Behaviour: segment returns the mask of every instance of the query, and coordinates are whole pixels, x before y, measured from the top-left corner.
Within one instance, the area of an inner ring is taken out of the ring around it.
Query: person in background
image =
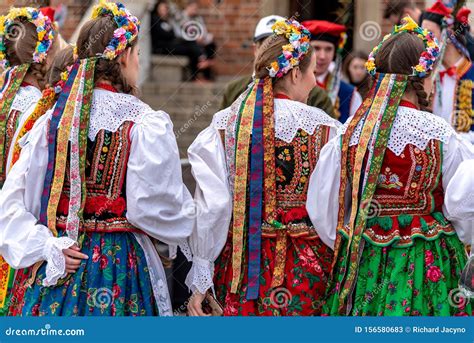
[[[326,21],[313,20],[303,22],[303,25],[309,29],[312,35],[311,40],[311,44],[315,50],[317,62],[315,73],[317,81],[317,86],[330,93],[331,80],[336,72],[334,62],[339,44],[346,30],[345,26]],[[335,116],[340,122],[345,123],[348,118],[354,115],[357,110],[362,103],[362,99],[355,87],[341,80],[337,94],[333,100],[333,104],[335,112]]]
[[[415,4],[413,0],[390,0],[387,5],[384,12],[384,19],[388,20],[391,26],[398,25],[403,17],[408,15],[412,18],[418,23],[421,23],[421,18],[422,12]]]
[[[469,301],[459,306],[450,306],[449,300],[454,290],[458,290],[461,271],[468,260],[463,241],[472,231],[472,224],[464,219],[451,222],[445,217],[444,193],[459,164],[464,160],[474,158],[472,146],[457,135],[445,121],[427,111],[432,84],[430,79],[435,64],[429,62],[439,57],[439,48],[432,34],[422,29],[410,18],[406,16],[404,25],[398,27],[374,49],[367,64],[368,71],[375,79],[369,95],[352,120],[322,149],[316,169],[311,177],[308,192],[307,210],[322,240],[334,250],[335,258],[323,309],[323,315],[380,316],[462,316],[471,314],[472,306]]]
[[[177,37],[175,33],[175,27],[177,26],[170,14],[169,8],[169,4],[167,0],[159,0],[156,4],[151,13],[151,26],[152,48],[153,54],[174,55],[184,56],[188,57],[190,62],[189,66],[191,70],[191,80],[195,80],[199,70],[198,65],[202,53],[200,48],[195,41],[188,41]]]
[[[347,55],[344,61],[343,68],[343,72],[345,81],[356,87],[362,98],[364,98],[368,91],[369,85],[369,76],[366,70],[365,65],[368,58],[367,54],[361,51],[354,51]]]
[[[439,72],[435,77],[435,92],[433,102],[433,113],[445,119],[448,123],[452,125],[457,132],[461,134],[472,143],[474,143],[474,124],[473,105],[471,100],[474,93],[474,67],[470,59],[470,55],[466,48],[466,37],[469,18],[470,10],[466,8],[462,8],[455,14],[439,0],[423,13],[422,27],[432,32],[440,40],[443,36],[442,31],[447,30],[448,39],[442,44],[445,44],[444,54],[439,67]],[[447,22],[452,22],[452,24],[447,25]]]
[[[207,29],[204,19],[199,14],[199,2],[196,0],[189,0],[181,14],[180,27],[180,31],[183,39],[189,41],[195,41],[203,53],[199,62],[199,68],[203,73],[206,80],[210,80],[214,79],[213,71],[213,67],[215,63],[216,50],[217,48],[212,34]]]
[[[252,75],[245,75],[230,82],[226,87],[223,94],[223,99],[220,108],[221,110],[227,108],[247,89],[248,85],[252,83],[253,77]],[[253,44],[254,56],[256,56],[258,49],[266,39],[273,34],[272,27],[274,23],[285,18],[277,15],[271,15],[263,18],[259,21],[256,27],[253,40]],[[314,87],[309,96],[307,103],[310,106],[316,107],[321,109],[327,113],[332,117],[334,117],[334,108],[326,92],[318,87]]]

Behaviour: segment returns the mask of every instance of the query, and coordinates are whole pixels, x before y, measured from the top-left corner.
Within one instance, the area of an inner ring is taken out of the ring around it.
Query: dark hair
[[[262,45],[258,48],[257,52],[257,56],[255,60],[254,66],[255,74],[257,78],[263,78],[268,77],[269,73],[267,68],[272,62],[277,61],[278,57],[282,54],[282,46],[287,45],[289,42],[287,38],[283,36],[279,35],[269,37],[263,41]],[[299,67],[302,72],[306,72],[310,65],[311,57],[313,53],[314,49],[310,46],[307,54],[303,58],[300,62]],[[280,80],[275,78],[273,83],[274,85]]]
[[[387,19],[392,15],[394,15],[401,16],[403,13],[405,8],[415,9],[417,7],[416,6],[412,0],[390,0],[386,7],[384,11],[384,18]]]
[[[112,39],[117,26],[114,20],[111,16],[107,16],[89,20],[84,24],[80,31],[77,43],[77,50],[79,59],[89,58],[94,57],[104,52],[107,46]],[[122,73],[120,65],[117,59],[111,60],[101,58],[96,61],[95,74],[94,82],[102,80],[110,81],[115,88],[124,93],[132,94],[136,94],[138,89],[133,85],[129,85]],[[128,45],[131,49],[137,45],[138,37]]]
[[[412,68],[418,64],[421,54],[426,50],[422,39],[415,35],[407,32],[404,32],[393,36],[386,41],[381,47],[375,59],[375,64],[378,72],[382,73],[395,74],[411,75],[413,71]],[[424,83],[423,79],[417,76],[410,76],[408,85],[406,91],[415,91],[418,98],[418,102],[422,110],[427,110],[429,105],[428,96],[424,89]]]
[[[363,80],[358,83],[354,82],[351,74],[349,69],[351,64],[354,59],[358,58],[367,61],[368,55],[361,51],[353,51],[348,54],[345,59],[342,68],[344,74],[347,78],[349,82],[353,85],[357,87],[357,90],[364,99],[370,89],[370,75],[367,73]]]
[[[36,49],[37,42],[38,38],[37,33],[36,26],[25,18],[19,17],[14,20],[12,25],[7,28],[8,33],[5,37],[6,54],[11,66],[15,66],[27,63],[32,63],[28,72],[35,77],[41,89],[43,89],[47,83],[47,79],[48,68],[45,60],[41,63],[33,63],[33,55]],[[57,41],[56,38],[47,54],[53,53],[53,55],[57,45]]]
[[[74,65],[74,47],[70,45],[58,52],[55,56],[49,72],[48,78],[48,82],[49,86],[53,86],[57,84],[61,79],[61,74],[66,71],[68,66]]]
[[[352,77],[349,70],[350,65],[353,60],[357,58],[367,61],[369,55],[361,51],[353,51],[348,54],[344,60],[344,62],[342,68],[343,72],[348,79],[350,83],[353,83]]]

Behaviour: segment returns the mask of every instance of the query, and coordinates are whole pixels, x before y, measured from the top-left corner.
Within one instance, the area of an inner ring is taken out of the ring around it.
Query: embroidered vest
[[[105,130],[100,130],[94,142],[88,140],[88,144],[86,173],[87,195],[84,210],[84,222],[81,226],[81,231],[112,232],[139,231],[126,220],[126,198],[125,181],[130,148],[129,132],[133,124],[132,122],[124,122],[115,133]],[[69,201],[70,181],[67,173],[65,180],[57,214],[57,226],[60,230],[66,228]]]
[[[419,237],[428,240],[432,240],[443,234],[451,235],[455,233],[454,228],[444,216],[442,212],[444,193],[442,186],[442,142],[432,139],[424,151],[410,144],[406,146],[403,152],[398,156],[389,149],[386,150],[374,197],[369,209],[369,216],[363,237],[373,244],[381,246],[391,245],[397,247],[409,246],[413,244],[415,238]],[[351,176],[354,165],[356,146],[352,146],[350,150],[349,169]],[[349,235],[345,226],[343,234]]]
[[[286,142],[276,138],[275,156],[276,172],[276,184],[277,188],[276,197],[278,211],[290,222],[286,224],[289,236],[306,236],[315,237],[316,233],[308,216],[305,209],[306,203],[309,180],[318,160],[321,149],[327,143],[329,135],[329,127],[320,125],[315,130],[314,135],[309,135],[303,130],[299,130],[291,143]],[[275,228],[265,223],[262,226],[262,236],[267,237],[276,237],[276,232]]]

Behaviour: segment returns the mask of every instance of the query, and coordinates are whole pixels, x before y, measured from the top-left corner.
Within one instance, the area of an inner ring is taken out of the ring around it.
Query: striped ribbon
[[[249,235],[248,254],[249,258],[248,267],[248,279],[247,300],[253,300],[258,298],[260,270],[261,244],[262,208],[263,196],[263,168],[264,164],[263,127],[263,96],[264,80],[259,80],[257,87],[256,100],[254,112],[253,125],[251,141],[250,174],[249,197]]]
[[[6,160],[8,155],[8,151],[5,151],[6,135],[6,126],[12,103],[31,64],[27,63],[18,66],[8,73],[6,86],[2,94],[0,102],[0,177],[2,184],[4,180],[6,172]]]
[[[256,99],[257,87],[254,87],[246,101],[245,106],[243,106],[237,126],[237,137],[235,153],[235,173],[233,203],[233,214],[232,233],[233,237],[232,262],[232,270],[231,293],[237,293],[241,279],[243,250],[243,242],[244,230],[246,219],[246,215],[248,168],[250,145],[250,140],[253,124],[253,117]]]
[[[40,221],[43,225],[47,225],[48,221],[48,207],[51,188],[53,181],[55,163],[56,141],[59,123],[67,103],[67,101],[79,69],[80,63],[76,62],[73,67],[59,97],[52,115],[49,127],[48,136],[48,161],[41,201]],[[57,237],[57,233],[54,229],[53,234]]]

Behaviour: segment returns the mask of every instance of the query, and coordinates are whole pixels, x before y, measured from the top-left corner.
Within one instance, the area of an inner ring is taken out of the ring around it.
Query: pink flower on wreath
[[[402,306],[406,306],[407,302],[407,299],[404,299],[402,302]]]
[[[442,275],[442,273],[439,267],[435,266],[430,266],[430,267],[427,272],[427,275],[426,275],[429,280],[433,282],[437,282],[441,279]]]
[[[411,307],[407,307],[405,310],[406,313],[409,313],[411,309],[409,308]]]
[[[430,250],[426,250],[428,251],[425,251],[425,264],[429,266],[430,265],[434,262],[434,259],[433,254]]]

